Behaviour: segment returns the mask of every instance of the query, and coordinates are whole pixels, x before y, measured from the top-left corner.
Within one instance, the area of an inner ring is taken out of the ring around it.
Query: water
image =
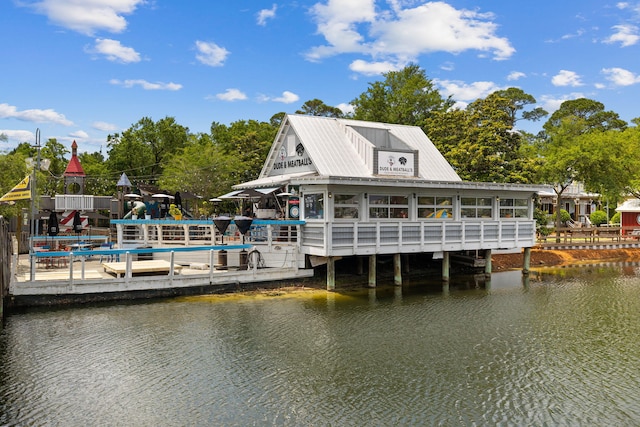
[[[488,289],[465,284],[444,292],[415,285],[397,289],[332,294],[313,292],[284,296],[241,297],[192,297],[152,303],[33,311],[11,315],[0,333],[0,425],[33,426],[253,426],[540,425],[640,425],[640,279],[635,267],[610,266],[576,270],[567,269],[534,276],[524,284],[519,272],[494,274]]]

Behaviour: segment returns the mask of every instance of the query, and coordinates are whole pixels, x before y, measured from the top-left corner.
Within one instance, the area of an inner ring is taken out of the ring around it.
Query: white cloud
[[[139,54],[132,48],[123,46],[119,41],[110,39],[96,39],[93,52],[106,56],[108,60],[125,63],[132,63],[139,62],[141,59]]]
[[[0,140],[0,147],[4,145],[7,149],[10,146],[24,142],[33,142],[35,138],[33,132],[25,130],[11,130],[3,129],[5,130],[0,130],[0,134],[6,135],[8,140],[6,143]],[[15,144],[11,144],[12,140]]]
[[[573,100],[583,98],[586,96],[581,93],[570,93],[572,94],[565,95],[559,98],[554,97],[550,95],[544,95],[540,97],[540,104],[545,110],[551,114],[555,111],[559,109],[560,105],[564,102],[568,100]]]
[[[293,103],[299,101],[299,96],[292,92],[288,91],[284,91],[280,97],[272,97],[262,94],[257,97],[258,102],[279,102],[287,104]]]
[[[30,109],[19,111],[16,106],[11,106],[5,103],[0,104],[0,118],[13,118],[18,120],[41,123],[53,123],[68,126],[73,125],[73,122],[69,120],[62,114],[56,112],[52,109]]]
[[[277,5],[275,4],[274,3],[271,9],[263,9],[258,12],[257,17],[257,24],[263,26],[265,26],[268,19],[272,19],[276,16]]]
[[[223,93],[216,94],[216,98],[226,101],[231,101],[246,100],[247,98],[246,94],[245,94],[238,89],[233,88],[229,88]]]
[[[181,89],[183,85],[171,82],[169,83],[164,83],[160,82],[152,83],[142,79],[130,79],[121,81],[117,79],[113,79],[109,82],[114,85],[121,86],[127,88],[131,88],[135,86],[139,86],[146,90],[165,90],[176,91]]]
[[[318,32],[325,38],[327,44],[312,48],[307,55],[308,60],[319,60],[325,57],[345,53],[358,53],[370,56],[380,63],[380,58],[391,58],[392,63],[409,62],[421,54],[439,51],[458,53],[468,50],[477,50],[483,52],[491,52],[496,60],[508,59],[515,51],[507,39],[495,36],[497,25],[490,21],[493,15],[462,9],[458,10],[443,2],[428,2],[413,8],[403,8],[402,2],[396,1],[392,2],[392,10],[376,13],[374,0],[329,0],[324,4],[317,3],[312,9]]]
[[[616,31],[611,36],[604,40],[606,44],[607,43],[615,43],[619,42],[621,45],[621,47],[626,47],[631,46],[637,44],[640,39],[640,35],[638,35],[638,27],[634,25],[626,24],[620,24],[622,25],[617,25],[611,28]]]
[[[517,71],[513,71],[507,76],[507,80],[510,81],[516,81],[522,78],[526,77],[526,74],[522,72]]]
[[[284,91],[280,97],[273,98],[273,101],[282,103],[289,104],[296,102],[299,100],[299,96],[289,91]]]
[[[119,33],[125,30],[127,26],[127,22],[123,15],[127,15],[133,13],[139,4],[144,4],[146,0],[93,0],[89,1],[69,0],[41,0],[30,5],[36,12],[47,16],[50,21],[59,26],[84,34],[91,36],[97,31],[106,31],[114,33]]]
[[[212,42],[196,41],[196,48],[199,53],[195,57],[203,64],[215,67],[222,66],[230,52],[223,48]]]
[[[391,71],[399,71],[402,67],[387,61],[381,62],[369,62],[362,60],[355,60],[349,65],[349,69],[356,72],[366,75],[379,75]]]
[[[571,86],[573,87],[582,86],[583,84],[579,75],[572,71],[565,70],[561,70],[558,74],[552,77],[552,84],[555,86]]]
[[[68,134],[70,137],[80,139],[84,139],[89,138],[89,134],[84,131],[80,130]]]
[[[355,109],[353,105],[346,103],[341,103],[336,106],[336,107],[342,111],[345,115],[353,114],[355,111]]]
[[[465,103],[472,102],[480,98],[484,98],[495,91],[505,89],[492,82],[484,81],[480,81],[469,84],[459,81],[442,80],[434,79],[434,82],[443,89],[443,96],[452,96],[455,100],[464,104]]]
[[[605,74],[607,80],[608,80],[617,86],[629,86],[635,84],[640,83],[640,76],[633,73],[633,72],[621,68],[617,68],[607,68],[602,70],[602,73]]]
[[[119,127],[114,124],[109,123],[100,121],[95,121],[97,122],[92,123],[92,127],[97,130],[105,132],[111,132],[119,130]]]

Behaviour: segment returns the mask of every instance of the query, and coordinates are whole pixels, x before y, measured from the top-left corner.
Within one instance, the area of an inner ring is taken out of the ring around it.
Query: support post
[[[523,268],[522,272],[524,275],[528,275],[530,271],[531,253],[531,248],[526,247],[528,248],[524,248],[523,261]]]
[[[356,256],[356,264],[357,274],[359,275],[363,275],[364,271],[363,260],[363,258],[359,256]]]
[[[393,260],[394,268],[394,285],[397,286],[401,286],[402,284],[402,280],[401,259],[401,254],[394,254]]]
[[[334,258],[330,256],[327,261],[327,290],[330,291],[334,291],[335,289],[335,260]]]
[[[485,261],[486,261],[485,266],[485,275],[490,275],[492,271],[492,266],[491,259],[492,253],[491,249],[487,249],[484,251]]]
[[[369,268],[368,274],[369,272],[368,281],[368,286],[372,288],[376,287],[376,256],[377,255],[373,254],[369,256]]]
[[[442,267],[442,280],[446,282],[448,282],[450,278],[450,256],[449,252],[445,251],[443,252]]]

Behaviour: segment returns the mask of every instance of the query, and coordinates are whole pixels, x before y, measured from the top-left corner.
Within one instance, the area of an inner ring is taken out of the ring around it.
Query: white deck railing
[[[431,252],[484,249],[509,249],[534,246],[535,242],[535,224],[534,220],[516,221],[479,221],[412,221],[336,223],[306,223],[302,229],[301,247],[304,253],[322,256],[342,256],[377,253],[390,253]]]

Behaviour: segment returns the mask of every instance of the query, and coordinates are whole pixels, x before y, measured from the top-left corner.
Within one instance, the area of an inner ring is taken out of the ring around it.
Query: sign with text
[[[413,152],[403,152],[378,150],[377,153],[377,175],[396,176],[401,176],[412,177],[417,175],[416,160],[416,154]]]
[[[280,148],[277,157],[274,162],[270,174],[270,176],[287,174],[310,171],[314,171],[315,168],[311,159],[307,153],[304,147],[301,143],[297,143],[294,147],[288,147],[284,143]]]

